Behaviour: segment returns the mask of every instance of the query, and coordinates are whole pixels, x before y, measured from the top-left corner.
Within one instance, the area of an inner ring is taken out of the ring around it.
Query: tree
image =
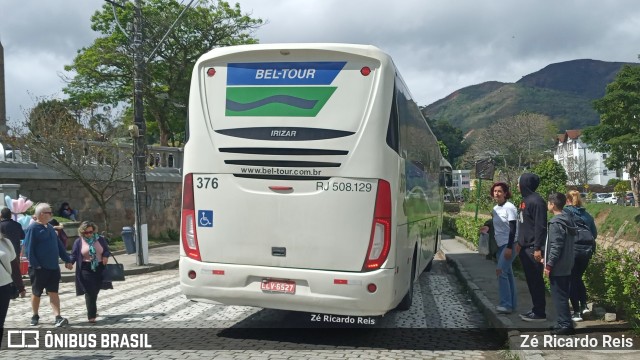
[[[455,164],[456,160],[464,154],[467,148],[467,143],[463,141],[464,137],[461,129],[451,125],[447,120],[432,120],[424,114],[425,107],[421,107],[420,109],[428,124],[436,138],[444,144],[448,150],[447,155],[443,155],[451,164]]]
[[[506,168],[510,166],[520,170],[527,166],[531,166],[545,157],[545,153],[551,149],[553,144],[553,136],[556,131],[549,118],[545,115],[523,112],[515,116],[498,120],[487,128],[478,130],[465,156],[467,161],[490,157],[496,159],[496,163],[501,164]]]
[[[106,205],[112,197],[123,191],[130,191],[130,188],[119,189],[115,187],[116,182],[131,178],[131,163],[132,151],[130,146],[120,146],[115,140],[123,129],[112,122],[107,127],[109,131],[97,131],[88,125],[98,123],[105,124],[110,114],[94,114],[92,105],[84,111],[66,101],[51,99],[41,99],[26,115],[27,120],[23,127],[28,131],[16,137],[15,145],[28,150],[31,159],[77,181],[85,188],[101,209],[104,219],[104,230],[109,229],[109,213]]]
[[[532,172],[536,174],[540,177],[540,184],[537,191],[545,200],[549,194],[553,192],[557,192],[566,193],[567,175],[561,164],[552,159],[547,159],[542,161],[533,168]]]
[[[466,142],[470,142],[470,146],[461,158],[462,168],[473,168],[477,160],[491,158],[495,160],[497,173],[501,177],[496,179],[512,184],[516,183],[518,176],[522,174],[523,170],[545,158],[546,154],[553,146],[553,136],[556,130],[548,117],[544,115],[523,112],[515,116],[498,120],[487,128],[474,131],[472,135],[467,137]]]
[[[592,159],[588,160],[584,157],[571,157],[567,159],[566,167],[567,179],[567,184],[575,186],[588,184],[598,173],[596,166],[597,161]]]
[[[629,174],[631,190],[637,200],[640,188],[640,66],[624,65],[613,82],[607,86],[604,97],[594,101],[594,108],[600,115],[601,120],[599,124],[584,130],[583,135],[585,142],[591,145],[595,151],[608,153],[609,155],[605,161],[605,165],[610,169],[616,169],[625,168]],[[635,206],[640,206],[637,201]]]
[[[186,10],[177,25],[169,31],[166,40],[160,41],[186,6],[176,0],[146,0],[142,8],[145,33],[141,51],[146,62],[146,76],[144,80],[144,92],[145,116],[149,141],[158,141],[162,145],[177,145],[183,142],[191,74],[194,65],[199,56],[215,47],[255,43],[252,33],[262,24],[262,20],[243,15],[237,2],[232,8],[226,1],[201,0],[198,6]],[[122,32],[118,22],[125,24],[131,23],[134,16],[134,6],[129,2],[123,8],[116,9],[117,19],[111,6],[107,3],[91,17],[92,29],[101,34],[91,46],[80,49],[72,64],[65,67],[66,71],[76,72],[63,91],[83,107],[93,106],[130,104],[133,92],[132,61],[133,48],[129,38]],[[149,57],[160,43],[153,57]]]

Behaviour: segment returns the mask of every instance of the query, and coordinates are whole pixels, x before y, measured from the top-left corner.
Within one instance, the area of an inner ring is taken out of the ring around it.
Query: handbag
[[[9,284],[10,286],[10,299],[13,300],[17,299],[19,296],[19,292],[18,288],[15,284],[14,282],[13,282]]]
[[[124,268],[123,264],[118,263],[117,259],[112,254],[115,264],[108,263],[105,266],[102,274],[103,278],[103,282],[124,281],[125,279]]]
[[[479,237],[478,250],[479,254],[483,255],[487,255],[490,253],[489,246],[489,239],[490,237],[488,233],[483,233],[481,232]]]

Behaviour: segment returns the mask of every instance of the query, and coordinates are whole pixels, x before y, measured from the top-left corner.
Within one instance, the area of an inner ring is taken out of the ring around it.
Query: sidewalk
[[[459,279],[468,289],[471,297],[492,327],[503,331],[503,335],[507,337],[510,350],[522,359],[607,359],[613,355],[618,359],[636,359],[640,358],[639,344],[634,344],[634,350],[576,350],[576,348],[564,350],[538,349],[521,350],[522,333],[542,335],[549,334],[548,328],[555,324],[556,318],[555,308],[551,296],[547,294],[546,306],[547,322],[527,322],[520,319],[519,314],[530,310],[532,306],[531,299],[526,282],[523,278],[516,277],[516,287],[518,303],[518,308],[511,314],[506,315],[496,313],[495,308],[499,301],[498,285],[495,273],[496,263],[479,254],[472,244],[461,238],[450,239],[444,239],[441,244],[441,249],[445,256],[448,264],[454,268]],[[623,326],[624,322],[606,323],[593,315],[589,317],[585,316],[584,321],[575,323],[577,336],[581,335],[594,336],[606,333],[606,329]],[[636,337],[635,342],[640,342]]]
[[[176,268],[179,262],[179,244],[174,245],[163,245],[150,248],[148,257],[149,261],[148,265],[140,266],[136,265],[137,254],[127,254],[123,251],[115,251],[114,254],[118,262],[124,265],[125,275],[134,275],[162,270]],[[60,263],[61,275],[61,282],[75,282],[75,269],[69,270],[64,267],[64,263]],[[31,285],[28,276],[22,276],[26,286]],[[113,258],[109,258],[110,263],[114,263]]]

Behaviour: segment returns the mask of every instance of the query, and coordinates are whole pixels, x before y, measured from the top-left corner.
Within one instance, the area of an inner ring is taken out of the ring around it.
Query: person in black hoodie
[[[523,173],[518,180],[518,188],[522,195],[523,200],[520,206],[518,219],[519,223],[518,236],[518,243],[516,247],[525,275],[533,306],[531,311],[520,314],[521,320],[537,322],[546,321],[546,310],[545,287],[543,275],[542,253],[547,233],[547,203],[535,190],[539,187],[540,179],[536,174]]]
[[[545,245],[545,252],[544,261],[545,265],[544,274],[549,278],[551,294],[557,312],[557,325],[551,329],[551,335],[571,335],[575,334],[568,302],[571,288],[571,275],[574,264],[574,243],[577,230],[573,214],[563,211],[566,201],[566,195],[557,192],[549,195],[548,210],[555,216],[549,221],[547,241]]]

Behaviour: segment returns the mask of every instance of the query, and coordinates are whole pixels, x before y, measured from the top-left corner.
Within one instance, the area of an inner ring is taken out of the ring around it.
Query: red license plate
[[[289,294],[295,294],[296,285],[294,281],[279,280],[263,279],[260,286],[261,290],[266,291],[273,292],[277,292]]]

